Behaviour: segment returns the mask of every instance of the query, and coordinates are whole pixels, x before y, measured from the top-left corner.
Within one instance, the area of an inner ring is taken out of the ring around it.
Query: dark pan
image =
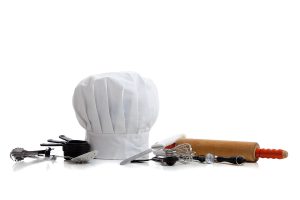
[[[66,141],[62,141],[50,139],[47,141],[52,143],[41,144],[41,146],[62,146],[63,152],[64,152],[64,156],[66,160],[69,160],[73,158],[81,155],[90,151],[90,146],[88,142],[87,141],[79,140],[74,140],[63,135],[61,135],[58,137]]]

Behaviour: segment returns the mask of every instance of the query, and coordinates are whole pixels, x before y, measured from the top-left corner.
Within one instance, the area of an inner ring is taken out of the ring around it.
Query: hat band
[[[86,132],[86,139],[91,146],[91,150],[98,150],[97,159],[111,159],[122,160],[141,152],[149,148],[149,132],[145,132],[136,134],[119,134],[115,133],[111,134],[99,134],[91,132]]]

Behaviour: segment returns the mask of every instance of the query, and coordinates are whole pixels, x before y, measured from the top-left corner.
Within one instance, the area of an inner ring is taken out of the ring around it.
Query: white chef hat
[[[108,73],[91,76],[81,81],[75,89],[73,97],[73,104],[77,118],[81,126],[86,129],[86,140],[90,143],[92,150],[98,150],[97,158],[102,159],[124,159],[147,149],[149,145],[148,140],[149,136],[149,132],[157,117],[158,113],[158,96],[156,87],[151,80],[143,78],[138,73],[128,72],[121,72],[117,73]]]

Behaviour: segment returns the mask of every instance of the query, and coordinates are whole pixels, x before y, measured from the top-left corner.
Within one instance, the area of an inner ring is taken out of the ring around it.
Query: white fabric
[[[77,118],[81,126],[86,129],[86,139],[91,145],[92,150],[98,150],[97,158],[102,159],[124,159],[145,150],[149,147],[148,139],[150,130],[156,119],[158,114],[158,96],[156,87],[151,80],[143,78],[138,73],[128,72],[120,72],[118,73],[109,73],[91,76],[81,81],[75,89],[73,97],[73,104]]]

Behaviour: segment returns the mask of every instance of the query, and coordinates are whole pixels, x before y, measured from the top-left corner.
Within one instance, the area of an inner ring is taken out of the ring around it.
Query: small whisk
[[[187,143],[183,143],[183,144],[178,145],[170,149],[165,149],[157,151],[154,152],[155,155],[159,157],[177,157],[180,162],[185,164],[193,161],[193,156],[194,158],[195,153],[192,149],[191,145]]]
[[[195,152],[193,152],[191,145],[187,143],[183,143],[183,144],[178,145],[171,149],[174,151],[175,151],[175,155],[178,157],[180,162],[184,163],[188,163],[193,161],[193,157],[195,154]]]

